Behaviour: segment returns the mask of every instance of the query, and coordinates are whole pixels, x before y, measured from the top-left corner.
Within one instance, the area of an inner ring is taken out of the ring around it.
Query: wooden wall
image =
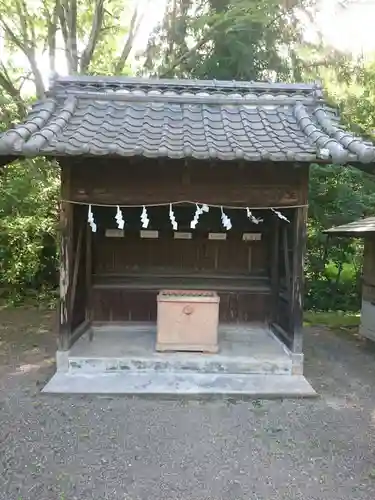
[[[362,293],[361,321],[360,330],[360,334],[372,340],[375,340],[375,240],[374,235],[366,235],[364,241],[364,253],[363,270]]]
[[[125,290],[120,288],[106,289],[94,288],[93,293],[93,301],[92,308],[93,320],[100,323],[112,322],[141,321],[156,321],[157,313],[157,290]],[[269,292],[226,292],[222,291],[218,293],[220,298],[219,316],[220,322],[237,323],[252,321],[261,322],[267,321],[269,317],[270,313],[271,296]]]
[[[273,256],[273,267],[271,275],[272,279],[273,296],[272,325],[275,331],[292,351],[296,353],[302,353],[303,327],[303,299],[304,277],[304,259],[306,244],[307,207],[299,207],[294,209],[289,219],[291,223],[279,225],[276,235]]]
[[[168,217],[168,209],[164,206],[165,215],[151,218],[151,229],[160,230],[159,239],[140,239],[139,214],[129,216],[133,225],[124,238],[106,238],[101,228],[114,227],[114,209],[94,209],[99,229],[98,233],[92,235],[92,288],[89,280],[80,277],[74,317],[83,318],[84,301],[89,311],[89,317],[95,321],[140,321],[156,319],[156,297],[159,289],[157,279],[170,275],[176,276],[175,289],[189,275],[197,275],[196,285],[219,291],[221,301],[220,320],[233,322],[250,321],[269,321],[273,315],[272,308],[276,307],[271,288],[271,264],[274,235],[272,221],[276,217],[269,212],[264,224],[250,228],[243,211],[243,221],[229,233],[226,241],[208,241],[208,231],[222,231],[219,217],[195,230],[192,240],[178,240],[173,238]],[[82,162],[63,159],[61,163],[64,171],[69,178],[69,192],[64,195],[71,200],[86,203],[130,205],[182,201],[204,202],[209,204],[257,207],[290,206],[307,203],[308,168],[286,164],[246,164],[226,163],[206,164],[198,162],[166,161],[133,161],[109,159],[102,160],[86,159]],[[143,287],[129,281],[128,277],[135,274],[147,276],[159,274],[159,278],[144,283]],[[242,242],[242,232],[262,232],[262,241]],[[179,221],[183,220],[181,230],[186,230],[194,209],[187,216],[179,215]],[[228,280],[228,275],[242,280]],[[111,276],[117,276],[117,281],[111,281]],[[244,285],[243,277],[249,280]]]
[[[125,238],[109,238],[100,233],[93,238],[93,269],[94,273],[93,318],[97,321],[125,321],[156,320],[156,299],[158,291],[163,288],[198,288],[217,290],[221,298],[220,313],[221,321],[232,322],[253,320],[262,321],[269,315],[270,295],[267,241],[267,234],[259,241],[244,242],[241,238],[242,233],[235,232],[225,241],[209,240],[207,234],[195,230],[193,240],[175,240],[173,234],[160,232],[158,239],[142,239],[138,233],[125,234]]]
[[[365,237],[364,244],[363,276],[362,299],[375,303],[375,238],[371,235]]]
[[[73,242],[74,262],[71,270],[72,280],[76,290],[73,294],[72,301],[73,301],[72,320],[72,324],[73,330],[85,320],[86,310],[87,291],[86,286],[86,242],[88,233],[87,230],[86,212],[82,206],[73,206],[73,229],[74,235]],[[77,265],[76,276],[75,275],[75,268]]]
[[[95,203],[137,204],[150,203],[166,203],[185,200],[217,204],[230,204],[260,206],[296,205],[306,203],[308,191],[308,168],[292,164],[276,163],[238,164],[234,162],[220,162],[212,163],[193,161],[187,163],[179,160],[166,160],[162,162],[155,160],[129,160],[103,159],[70,160],[62,162],[63,167],[71,170],[71,178],[70,195],[73,200]]]
[[[179,240],[170,235],[161,233],[157,239],[143,239],[135,232],[134,234],[126,234],[124,238],[107,238],[103,235],[94,236],[93,258],[94,262],[94,274],[126,274],[130,272],[148,273],[153,272],[180,274],[190,272],[204,272],[214,274],[255,274],[266,275],[268,265],[266,240],[247,242],[242,241],[240,234],[235,238],[229,238],[225,241],[219,241],[209,240],[207,235],[199,234],[191,240]]]

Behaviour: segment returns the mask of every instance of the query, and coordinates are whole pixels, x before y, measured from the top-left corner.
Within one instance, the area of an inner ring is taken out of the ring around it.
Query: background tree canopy
[[[316,7],[313,1],[289,0],[166,0],[164,14],[149,36],[143,49],[138,38],[144,27],[144,13],[154,5],[150,0],[139,2],[127,0],[0,0],[0,96],[1,125],[3,129],[24,118],[33,99],[42,97],[48,84],[48,74],[65,68],[68,73],[99,74],[140,74],[145,76],[259,80],[300,81],[323,80],[330,100],[340,108],[343,120],[357,132],[372,137],[375,126],[375,62],[365,62],[333,49],[318,35],[314,44],[305,40],[303,34],[307,23],[314,26]],[[55,287],[57,282],[55,237],[57,224],[59,178],[56,166],[41,159],[16,162],[6,167],[0,177],[0,275],[3,295],[19,299],[33,290],[40,294]],[[357,309],[359,304],[359,280],[362,252],[360,242],[328,240],[322,233],[323,228],[351,221],[358,217],[375,213],[375,178],[349,167],[312,165],[311,172],[308,235],[306,306],[313,309]]]

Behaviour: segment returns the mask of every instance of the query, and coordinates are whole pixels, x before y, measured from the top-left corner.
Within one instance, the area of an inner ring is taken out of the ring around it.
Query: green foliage
[[[11,164],[5,168],[0,178],[0,281],[6,289],[2,291],[15,299],[22,297],[27,289],[36,291],[41,290],[46,286],[56,286],[56,251],[55,236],[57,223],[58,167],[49,164],[42,160],[33,161],[29,160]]]
[[[0,4],[0,28],[2,35],[2,48],[0,58],[0,85],[1,93],[6,99],[11,98],[17,109],[14,118],[22,119],[26,113],[25,94],[42,98],[46,89],[45,64],[48,60],[48,69],[50,73],[59,72],[66,65],[69,73],[103,74],[124,73],[129,72],[128,61],[136,36],[139,31],[142,14],[129,0],[2,0]],[[28,87],[25,91],[25,82]]]
[[[327,310],[358,310],[359,306],[360,286],[359,279],[361,272],[363,247],[361,241],[348,238],[337,238],[329,237],[323,233],[325,229],[352,221],[364,215],[375,214],[375,179],[355,168],[330,165],[312,165],[310,175],[310,208],[308,226],[308,247],[306,265],[306,307],[310,309]]]
[[[330,165],[312,165],[310,175],[310,206],[308,232],[308,248],[306,266],[306,307],[321,310],[358,310],[360,306],[361,277],[363,249],[362,241],[358,239],[328,237],[322,232],[330,227],[353,221],[361,217],[375,215],[375,177],[367,174],[355,168]],[[365,64],[361,61],[351,60],[343,70],[339,65],[324,69],[321,74],[324,80],[330,100],[338,106],[344,123],[355,132],[372,138],[375,125],[375,66],[373,62]]]
[[[1,132],[25,117],[31,100],[43,97],[46,83],[41,66],[41,56],[47,52],[50,71],[60,70],[60,60],[64,60],[70,72],[97,74],[127,73],[129,56],[137,33],[140,27],[141,14],[136,7],[132,11],[130,0],[1,0],[0,5],[0,28],[2,35],[2,48],[0,58],[0,94]],[[1,292],[13,301],[22,299],[25,294],[33,293],[45,297],[46,291],[57,286],[57,205],[59,186],[59,167],[43,159],[18,161],[0,169],[0,268]]]
[[[167,0],[163,20],[150,35],[146,51],[139,60],[139,72],[158,76],[255,80],[269,79],[286,81],[323,79],[329,99],[340,108],[345,123],[354,130],[371,137],[375,128],[375,63],[355,60],[347,54],[341,54],[322,42],[312,44],[303,42],[302,12],[311,18],[314,14],[313,2],[296,0]],[[29,95],[43,97],[45,83],[39,65],[40,55],[48,53],[50,71],[59,70],[60,57],[66,58],[69,71],[93,74],[126,74],[130,73],[129,56],[142,21],[142,13],[130,7],[130,0],[1,0],[0,5],[0,27],[3,34],[4,49],[0,61],[0,109],[2,130],[24,117],[29,105]],[[375,214],[375,179],[356,169],[332,165],[312,165],[310,179],[310,209],[308,227],[308,249],[306,263],[306,307],[317,310],[356,310],[359,306],[359,281],[362,259],[361,241],[328,237],[322,232],[327,228],[354,220],[363,215]],[[29,288],[42,293],[45,287],[55,286],[57,282],[56,258],[57,201],[59,184],[57,167],[41,159],[16,162],[3,169],[0,178],[0,277],[2,285],[13,298],[20,298]]]
[[[337,74],[331,74],[329,79],[327,79],[327,88],[331,97],[339,106],[342,118],[351,129],[364,135],[373,138],[375,134],[375,116],[374,112],[375,106],[375,60],[365,61],[359,60],[357,61],[352,61],[350,76],[347,80],[343,81],[339,79]]]
[[[263,80],[267,78],[282,80],[292,80],[300,62],[296,48],[301,39],[302,26],[295,13],[307,3],[301,1],[283,2],[279,0],[205,0],[198,2],[191,0],[169,0],[163,21],[155,30],[148,43],[144,68],[146,73],[155,73],[161,76],[186,76],[200,78]]]

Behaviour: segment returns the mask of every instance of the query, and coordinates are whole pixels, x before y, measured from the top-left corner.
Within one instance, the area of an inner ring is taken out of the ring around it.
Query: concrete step
[[[208,373],[215,374],[225,373],[232,374],[264,374],[287,375],[292,373],[292,359],[287,355],[276,357],[238,357],[193,353],[153,353],[148,356],[116,357],[97,357],[69,356],[69,371],[76,373],[94,373],[150,371],[159,372]]]
[[[296,375],[214,374],[201,373],[197,374],[190,373],[168,372],[155,373],[155,371],[140,371],[136,373],[123,372],[107,373],[95,373],[57,372],[41,392],[48,393],[87,394],[109,394],[189,396],[199,395],[244,396],[256,398],[301,397],[307,397],[316,396],[315,391],[303,376]]]

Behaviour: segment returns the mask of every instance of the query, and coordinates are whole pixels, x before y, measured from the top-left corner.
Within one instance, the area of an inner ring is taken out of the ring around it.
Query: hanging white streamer
[[[142,211],[141,216],[142,228],[145,228],[145,230],[148,226],[150,221],[148,217],[147,210],[145,206],[144,205]]]
[[[250,221],[255,224],[259,224],[259,223],[263,222],[263,219],[255,217],[252,213],[249,208],[246,208],[246,210],[247,216]]]
[[[115,218],[117,224],[119,229],[121,230],[124,229],[125,222],[123,218],[123,214],[119,206],[117,206],[117,210]]]
[[[190,224],[190,228],[194,230],[198,222],[200,216],[203,212],[204,211],[209,211],[202,208],[206,205],[203,205],[201,208],[197,203],[196,206],[196,211],[194,215],[194,217]]]
[[[95,223],[93,214],[91,205],[90,203],[88,210],[88,224],[90,225],[92,232],[96,232],[97,230],[97,224]]]
[[[201,204],[195,203],[196,207],[195,213],[190,225],[190,229],[195,229],[199,221],[200,216],[204,213],[208,213],[211,207],[207,204]],[[247,217],[252,223],[257,224],[264,222],[262,218],[254,216],[251,210],[247,207],[228,207],[233,209],[237,208],[246,210]],[[230,230],[232,227],[232,223],[230,218],[224,211],[225,206],[221,206],[221,221],[223,226],[226,230]],[[89,203],[88,210],[88,224],[90,225],[92,232],[97,232],[97,227],[92,210],[92,205]],[[174,231],[178,231],[178,225],[173,208],[173,203],[169,203],[169,216],[172,227]],[[125,223],[122,211],[118,205],[117,208],[115,219],[119,229],[124,229]],[[141,217],[142,228],[146,229],[149,225],[150,221],[147,210],[146,205],[143,205]],[[270,207],[264,207],[264,209],[268,208],[280,219],[290,223],[290,220],[278,210]],[[216,204],[211,206],[219,208]]]
[[[271,211],[275,213],[280,219],[284,220],[289,223],[290,223],[289,219],[283,215],[280,211],[274,210],[276,209],[271,208]]]
[[[232,228],[232,224],[230,219],[224,212],[223,207],[221,207],[221,219],[223,227],[228,231],[229,230]]]
[[[172,204],[170,204],[169,215],[173,230],[177,232],[178,226],[174,213],[172,206]]]

